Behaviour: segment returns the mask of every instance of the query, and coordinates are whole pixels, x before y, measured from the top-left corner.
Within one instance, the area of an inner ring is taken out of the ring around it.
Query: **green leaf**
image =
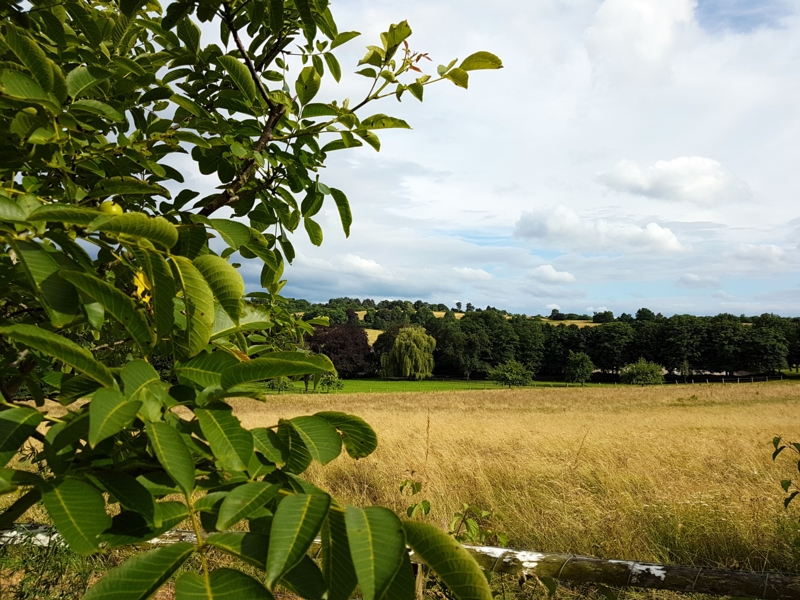
[[[193,132],[185,130],[181,130],[174,133],[175,138],[183,142],[191,143],[202,148],[207,148],[207,149],[212,147],[208,140]]]
[[[245,65],[236,58],[232,56],[224,55],[216,59],[229,75],[234,83],[244,95],[249,105],[251,105],[256,101],[257,95],[257,90],[256,85],[249,71]]]
[[[60,107],[55,99],[43,90],[41,86],[34,80],[21,72],[6,69],[2,74],[2,92],[6,95],[14,99],[36,103],[48,108],[50,112],[54,114],[60,111]]]
[[[235,488],[227,494],[220,507],[216,527],[218,531],[228,529],[260,508],[275,497],[281,488],[280,484],[271,485],[262,481],[257,481],[243,484]]]
[[[206,539],[206,543],[261,570],[265,570],[268,549],[269,537],[261,534],[240,532],[222,532],[212,534]]]
[[[412,129],[404,120],[379,113],[371,116],[361,121],[362,126],[367,129],[371,129],[375,130],[382,129],[397,128]]]
[[[44,504],[57,529],[67,542],[72,550],[81,555],[91,554],[98,550],[100,542],[99,537],[111,523],[111,518],[106,514],[103,496],[93,487],[79,480],[70,479],[61,482],[47,490],[43,495]]]
[[[311,8],[310,0],[293,0],[299,12],[305,36],[308,42],[311,44],[316,36],[316,23]]]
[[[274,600],[272,595],[260,582],[245,574],[235,569],[221,568],[213,571],[206,576],[193,573],[183,573],[177,578],[175,586],[175,600]]]
[[[41,491],[38,487],[30,490],[19,498],[0,515],[0,530],[10,529],[16,521],[32,506],[41,500]]]
[[[223,239],[230,247],[238,250],[242,246],[248,244],[251,240],[250,228],[242,223],[235,221],[223,219],[208,219],[211,225],[220,235]]]
[[[159,216],[154,218],[139,212],[131,212],[112,217],[100,217],[89,225],[89,230],[118,234],[138,239],[146,239],[167,249],[171,248],[178,242],[178,230],[172,223]]]
[[[5,466],[17,453],[19,449],[29,438],[43,418],[42,414],[33,408],[21,407],[15,407],[7,410],[0,411],[0,467]]]
[[[80,299],[74,287],[64,279],[59,276],[63,268],[57,259],[64,256],[63,254],[47,252],[40,244],[32,241],[12,240],[11,246],[19,258],[36,295],[42,304],[53,326],[59,328],[67,325],[73,321],[80,308]]]
[[[339,111],[334,107],[330,105],[319,103],[310,103],[303,107],[302,116],[304,118],[311,118],[327,116],[335,117],[339,115]]]
[[[284,22],[284,0],[269,0],[269,16],[271,32],[276,37],[280,36]]]
[[[267,585],[271,590],[282,576],[298,564],[306,554],[328,512],[331,500],[329,496],[320,494],[294,494],[283,499],[279,504],[272,522],[266,568],[266,577]]]
[[[6,221],[19,222],[25,221],[27,218],[26,213],[14,202],[4,196],[0,196],[0,220]]]
[[[315,221],[309,217],[304,217],[303,222],[304,222],[304,226],[311,242],[316,246],[320,246],[323,241],[323,234],[321,226]]]
[[[335,188],[331,188],[331,193],[338,210],[340,218],[346,237],[349,237],[350,232],[350,228],[352,224],[352,214],[348,199],[344,193]]]
[[[108,572],[86,592],[82,600],[145,600],[157,591],[194,552],[195,546],[189,543],[179,543],[158,548],[130,558],[117,567]]]
[[[503,67],[502,62],[498,57],[491,53],[482,51],[473,54],[464,59],[459,67],[462,71],[467,71],[487,69],[499,69]]]
[[[451,80],[456,86],[466,89],[468,88],[468,79],[469,79],[467,71],[460,68],[455,68],[446,73],[444,77]]]
[[[252,435],[249,431],[243,428],[239,420],[232,413],[231,407],[223,403],[218,403],[208,408],[196,409],[195,414],[205,437],[221,467],[228,471],[243,472],[247,470],[254,448],[254,443]]]
[[[455,539],[432,525],[408,521],[403,523],[407,542],[416,554],[428,565],[459,600],[492,600],[491,590],[484,574],[475,560]]]
[[[153,316],[155,322],[156,336],[157,341],[171,333],[174,322],[174,312],[175,282],[168,264],[161,254],[155,251],[137,247],[133,249],[151,285]]]
[[[92,449],[101,441],[116,434],[130,425],[135,417],[141,405],[139,401],[128,401],[120,391],[107,388],[102,388],[95,393],[89,405],[90,413],[89,444]]]
[[[406,551],[402,525],[397,516],[389,510],[381,507],[372,507],[365,509],[347,506],[345,519],[349,544],[354,567],[364,600],[380,600],[392,582],[402,563],[402,557]]]
[[[377,435],[370,425],[359,417],[342,412],[334,411],[317,412],[314,416],[325,420],[332,426],[341,432],[342,440],[349,456],[355,459],[363,458],[374,452],[378,444]]]
[[[340,82],[341,76],[341,67],[338,61],[335,56],[329,52],[325,52],[324,57],[325,61],[334,78],[338,82]]]
[[[327,586],[324,578],[319,568],[313,559],[309,555],[304,555],[296,566],[283,575],[279,583],[300,597],[309,600],[320,600],[327,595]]]
[[[32,325],[19,324],[10,326],[0,327],[0,334],[61,361],[84,373],[105,387],[116,387],[116,382],[110,370],[101,363],[95,360],[89,351],[61,336]]]
[[[123,389],[127,400],[143,402],[153,396],[162,396],[164,385],[158,373],[153,366],[142,360],[134,360],[127,363],[121,370],[120,375],[123,385]]]
[[[324,419],[314,416],[299,416],[288,421],[298,434],[308,449],[312,457],[322,464],[326,464],[338,457],[341,452],[342,438],[332,426]]]
[[[245,291],[244,282],[239,272],[225,260],[212,254],[207,254],[194,259],[193,263],[205,279],[214,296],[234,322],[238,323],[242,307],[242,301]]]
[[[178,431],[165,423],[155,422],[147,424],[146,429],[152,447],[159,461],[170,476],[188,496],[193,489],[195,477],[195,466],[190,452]]]
[[[221,384],[223,388],[228,389],[237,385],[254,381],[259,381],[284,376],[320,374],[331,373],[335,371],[333,364],[326,355],[308,355],[298,352],[274,352],[253,360],[240,363],[223,373]]]
[[[368,130],[358,130],[353,132],[357,135],[373,148],[375,151],[379,152],[381,144],[380,145],[380,140],[377,135]]]
[[[384,596],[382,600],[405,600],[415,597],[415,577],[408,552],[403,552],[402,563],[391,584]]]
[[[175,371],[179,378],[188,380],[197,384],[202,388],[220,386],[222,374],[231,367],[239,363],[236,357],[225,351],[216,351],[211,353],[203,352],[186,362],[175,364]]]
[[[183,297],[186,305],[187,328],[185,341],[187,358],[197,355],[208,345],[214,322],[214,309],[213,294],[206,281],[191,261],[183,257],[173,256],[172,259],[177,271],[177,280],[179,287],[183,292]]]
[[[349,600],[356,588],[358,581],[354,568],[351,556],[344,514],[337,510],[330,510],[321,531],[321,548],[322,570],[329,589],[329,595],[328,600]]]
[[[78,66],[67,74],[66,78],[68,94],[71,98],[76,98],[109,77],[110,73],[104,70],[85,66]]]
[[[343,32],[339,33],[331,43],[330,50],[332,50],[341,45],[361,35],[360,32],[350,31],[348,32]]]
[[[270,461],[279,466],[285,465],[289,456],[289,450],[280,440],[277,434],[270,429],[264,428],[251,429],[256,448]],[[309,464],[310,462],[310,454],[309,456]]]
[[[302,105],[308,104],[316,95],[320,88],[321,82],[321,78],[319,74],[313,66],[307,66],[301,71],[295,84],[295,89],[299,100]]]
[[[11,50],[19,59],[31,73],[36,81],[46,93],[53,90],[54,77],[53,69],[44,52],[35,41],[28,37],[17,33],[17,28],[9,25],[6,29],[5,42]]]
[[[213,328],[212,339],[217,339],[231,335],[238,331],[254,331],[268,329],[273,325],[270,319],[270,314],[268,310],[261,306],[246,302],[243,307],[238,327],[219,306],[217,308]]]
[[[169,197],[168,191],[160,185],[143,180],[128,176],[102,178],[87,197],[92,198],[97,198],[115,195],[158,195]],[[104,222],[111,222],[119,219],[121,223],[125,223],[129,228],[131,223],[135,224],[139,227],[150,229],[152,225],[145,225],[145,220],[163,222],[168,225],[172,225],[162,217],[151,218],[143,213],[133,212],[114,217],[106,217]],[[163,230],[167,229],[162,223],[158,229]],[[138,237],[146,237],[143,233]],[[177,233],[174,240],[177,241]]]
[[[27,218],[31,221],[37,221],[56,222],[70,224],[87,225],[102,215],[99,211],[67,204],[50,204],[43,205],[33,210]]]
[[[68,272],[61,275],[85,294],[102,305],[123,327],[145,354],[151,352],[154,345],[153,333],[143,312],[138,309],[133,299],[120,290],[108,283],[88,273]]]
[[[117,122],[122,122],[126,119],[123,114],[114,108],[104,103],[97,100],[90,100],[80,100],[73,102],[70,106],[70,110],[76,110],[91,113],[104,118]]]
[[[149,491],[136,479],[122,472],[113,470],[96,472],[93,476],[104,490],[116,499],[122,508],[139,513],[152,527],[156,525],[156,503]]]
[[[313,459],[308,449],[302,439],[294,428],[286,420],[280,420],[277,432],[277,437],[281,447],[286,449],[286,463],[282,470],[289,473],[302,473],[309,467]]]

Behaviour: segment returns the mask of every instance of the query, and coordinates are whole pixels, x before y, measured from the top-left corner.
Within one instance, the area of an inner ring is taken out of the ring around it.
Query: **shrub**
[[[661,365],[651,362],[646,361],[643,357],[636,362],[625,366],[620,370],[620,376],[623,383],[642,386],[647,385],[659,384],[663,382],[663,371]]]
[[[515,360],[511,360],[489,369],[489,379],[508,387],[529,385],[532,380],[532,376],[529,370],[522,364]]]
[[[584,352],[577,352],[570,351],[567,360],[564,372],[565,380],[571,383],[579,383],[583,384],[590,379],[595,367],[590,357]]]

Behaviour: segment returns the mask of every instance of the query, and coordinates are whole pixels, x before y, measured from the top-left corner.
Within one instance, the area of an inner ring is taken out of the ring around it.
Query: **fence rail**
[[[797,600],[800,596],[800,575],[723,570],[691,566],[669,565],[622,560],[614,560],[567,554],[512,550],[505,548],[465,545],[464,547],[485,571],[529,578],[550,578],[578,583],[591,583],[623,588],[631,587],[769,600]],[[28,544],[43,546],[63,542],[54,528],[41,525],[18,525],[12,530],[0,531],[0,546],[8,544]],[[150,541],[149,545],[166,545],[181,542],[196,542],[195,534],[191,531],[173,530]],[[418,564],[422,561],[411,552],[411,562]],[[319,551],[318,542],[311,550]]]

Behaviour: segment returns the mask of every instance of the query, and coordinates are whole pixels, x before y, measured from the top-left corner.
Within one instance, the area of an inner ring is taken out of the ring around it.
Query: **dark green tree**
[[[612,323],[605,323],[597,327],[586,328],[587,342],[587,351],[596,367],[605,372],[617,372],[627,361],[630,346],[634,339],[634,328],[627,323],[614,322]]]
[[[532,381],[532,373],[521,363],[515,360],[511,360],[489,369],[488,375],[489,379],[509,388],[516,386],[519,387],[529,385]]]
[[[564,369],[564,377],[567,382],[574,383],[581,383],[582,387],[590,379],[595,367],[589,355],[583,352],[569,352]]]
[[[776,328],[760,327],[748,327],[743,338],[741,353],[741,363],[744,369],[753,373],[772,373],[787,368],[787,357],[789,349],[786,339],[781,331]]]
[[[529,372],[533,374],[537,373],[541,366],[544,352],[545,337],[542,328],[546,326],[541,323],[530,319],[523,315],[512,317],[510,324],[517,337],[517,341],[515,349],[515,358],[518,362],[522,363]]]

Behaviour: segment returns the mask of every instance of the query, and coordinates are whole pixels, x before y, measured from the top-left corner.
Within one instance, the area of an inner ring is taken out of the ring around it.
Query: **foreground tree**
[[[450,537],[429,525],[401,521],[388,509],[347,507],[300,477],[313,461],[327,464],[344,451],[355,460],[376,448],[376,433],[359,417],[332,411],[280,421],[270,428],[244,429],[226,398],[258,394],[254,383],[289,376],[322,376],[334,371],[330,359],[300,350],[313,325],[295,318],[280,295],[284,265],[295,257],[289,235],[301,227],[316,246],[324,239],[315,214],[332,198],[347,234],[352,220],[346,194],[321,182],[319,172],[330,152],[365,145],[380,148],[376,130],[409,125],[382,113],[363,115],[363,109],[382,97],[422,99],[427,86],[443,79],[467,88],[470,70],[500,67],[499,59],[485,52],[439,67],[436,78],[420,73],[424,55],[411,50],[407,23],[392,25],[360,62],[368,91],[360,102],[314,102],[325,73],[338,80],[342,71],[333,51],[359,34],[339,32],[326,0],[175,0],[163,12],[157,0],[71,0],[0,3],[0,466],[5,467],[23,446],[33,447],[36,472],[12,468],[0,469],[0,492],[18,497],[0,516],[0,529],[10,525],[40,500],[69,547],[83,555],[152,539],[188,519],[197,540],[143,552],[109,572],[90,588],[85,598],[149,598],[193,556],[200,557],[201,571],[180,573],[174,586],[177,599],[230,597],[270,599],[279,584],[306,598],[348,599],[359,585],[364,599],[413,598],[414,588],[406,544],[412,547],[460,598],[491,599],[490,591],[478,567]],[[236,254],[262,261],[261,290],[244,299],[244,281],[229,259]],[[258,580],[236,569],[209,570],[204,556],[211,547],[263,571]],[[218,177],[220,188],[205,197],[187,187],[179,168]],[[152,365],[156,357],[167,358],[178,384],[162,380]],[[220,32],[223,46],[202,43],[201,22]],[[321,568],[305,553],[318,534],[322,539]],[[99,358],[111,349],[120,360],[112,369]],[[70,408],[52,415],[50,399]]]
[[[663,382],[663,371],[661,366],[655,363],[649,362],[641,357],[637,362],[626,365],[620,370],[620,377],[622,382],[626,384],[637,385],[641,386],[659,384]]]

